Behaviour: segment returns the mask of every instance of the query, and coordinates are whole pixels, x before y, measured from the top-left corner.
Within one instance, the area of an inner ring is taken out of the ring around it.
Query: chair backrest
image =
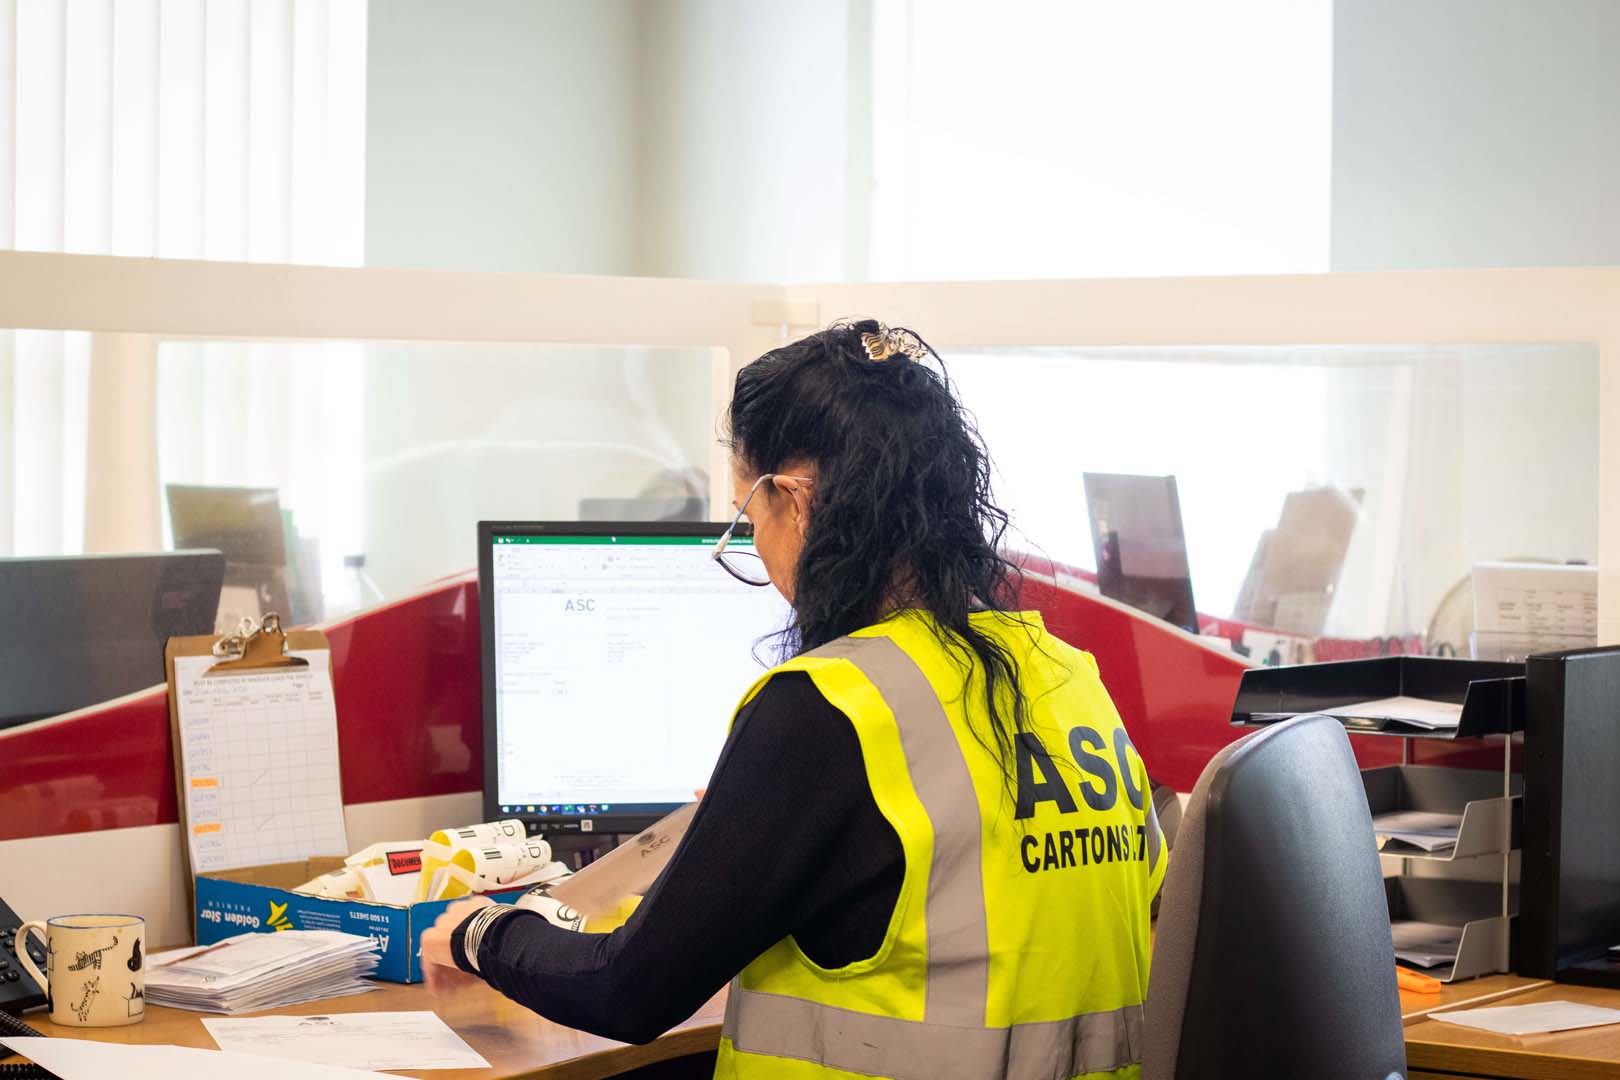
[[[1365,791],[1343,727],[1331,717],[1305,716],[1280,723],[1236,741],[1211,759],[1191,795],[1165,882],[1146,1005],[1143,1080],[1230,1080],[1269,1077],[1332,1077],[1338,1080],[1384,1080],[1405,1075],[1405,1052],[1387,904]]]

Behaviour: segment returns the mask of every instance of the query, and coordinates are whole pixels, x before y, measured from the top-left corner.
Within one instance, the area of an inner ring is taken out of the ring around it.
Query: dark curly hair
[[[910,352],[874,362],[861,337],[885,332],[878,322],[866,320],[835,325],[759,357],[738,372],[728,418],[728,446],[752,476],[777,472],[796,459],[814,462],[818,472],[802,554],[797,567],[794,618],[779,640],[786,658],[879,622],[900,607],[930,612],[941,642],[963,667],[966,692],[971,693],[980,671],[991,731],[974,733],[1011,774],[1016,733],[1025,728],[1026,704],[1013,654],[970,622],[969,613],[991,609],[1013,620],[1021,577],[999,551],[1009,518],[991,497],[991,462],[971,416],[961,405],[938,354],[912,331],[897,329],[888,338],[908,343]]]

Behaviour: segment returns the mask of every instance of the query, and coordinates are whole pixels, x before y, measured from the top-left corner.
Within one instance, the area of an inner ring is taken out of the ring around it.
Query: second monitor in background
[[[634,832],[692,799],[694,790],[707,784],[737,703],[773,658],[766,638],[786,626],[790,610],[773,587],[751,587],[733,578],[711,558],[724,523],[483,523],[479,527],[480,613],[483,645],[485,808],[488,819],[518,817],[540,832]],[[739,535],[731,548],[751,543]]]
[[[13,558],[0,558],[0,729],[110,700],[164,682],[164,647],[169,637],[204,634],[213,629],[226,563],[219,551],[182,551],[170,553]]]
[[[270,611],[283,615],[289,625],[306,625],[322,618],[318,549],[314,540],[300,538],[288,512],[282,508],[278,489],[170,484],[165,488],[175,548],[213,548],[225,553],[226,575],[220,605],[218,632],[232,632],[244,616],[257,621]]]
[[[1103,594],[1196,634],[1199,630],[1175,476],[1087,473],[1083,475],[1097,571],[1098,588]]]

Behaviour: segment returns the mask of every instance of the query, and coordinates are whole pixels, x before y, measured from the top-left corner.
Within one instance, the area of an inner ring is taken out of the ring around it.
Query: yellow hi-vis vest
[[[791,1080],[879,1076],[896,1080],[1046,1080],[1139,1076],[1150,949],[1150,905],[1166,864],[1145,772],[1089,656],[1048,635],[1038,614],[975,614],[973,624],[1012,652],[1028,708],[1025,732],[1017,737],[1016,776],[1010,779],[987,723],[982,668],[965,684],[964,662],[941,646],[928,616],[910,611],[796,658],[767,673],[742,699],[745,705],[776,672],[803,671],[855,727],[875,804],[896,831],[904,852],[904,880],[885,938],[874,956],[837,969],[820,968],[786,937],[744,968],[730,989],[715,1075],[720,1078]]]

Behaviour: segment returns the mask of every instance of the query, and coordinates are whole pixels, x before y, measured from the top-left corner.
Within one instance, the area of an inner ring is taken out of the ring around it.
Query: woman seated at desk
[[[717,1065],[719,1077],[942,1076],[1137,1075],[1149,957],[1149,908],[1166,863],[1144,771],[1090,658],[1047,633],[1038,614],[1016,612],[1016,572],[997,551],[1008,518],[991,500],[989,457],[931,349],[914,334],[868,321],[833,327],[764,355],[739,372],[728,419],[738,519],[750,518],[764,575],[725,565],[747,584],[775,585],[794,608],[780,663],[744,695],[706,793],[673,859],[624,926],[607,935],[563,931],[536,914],[476,898],[452,906],[422,941],[435,982],[457,967],[558,1023],[629,1042],[647,1042],[688,1016],[733,977]]]

